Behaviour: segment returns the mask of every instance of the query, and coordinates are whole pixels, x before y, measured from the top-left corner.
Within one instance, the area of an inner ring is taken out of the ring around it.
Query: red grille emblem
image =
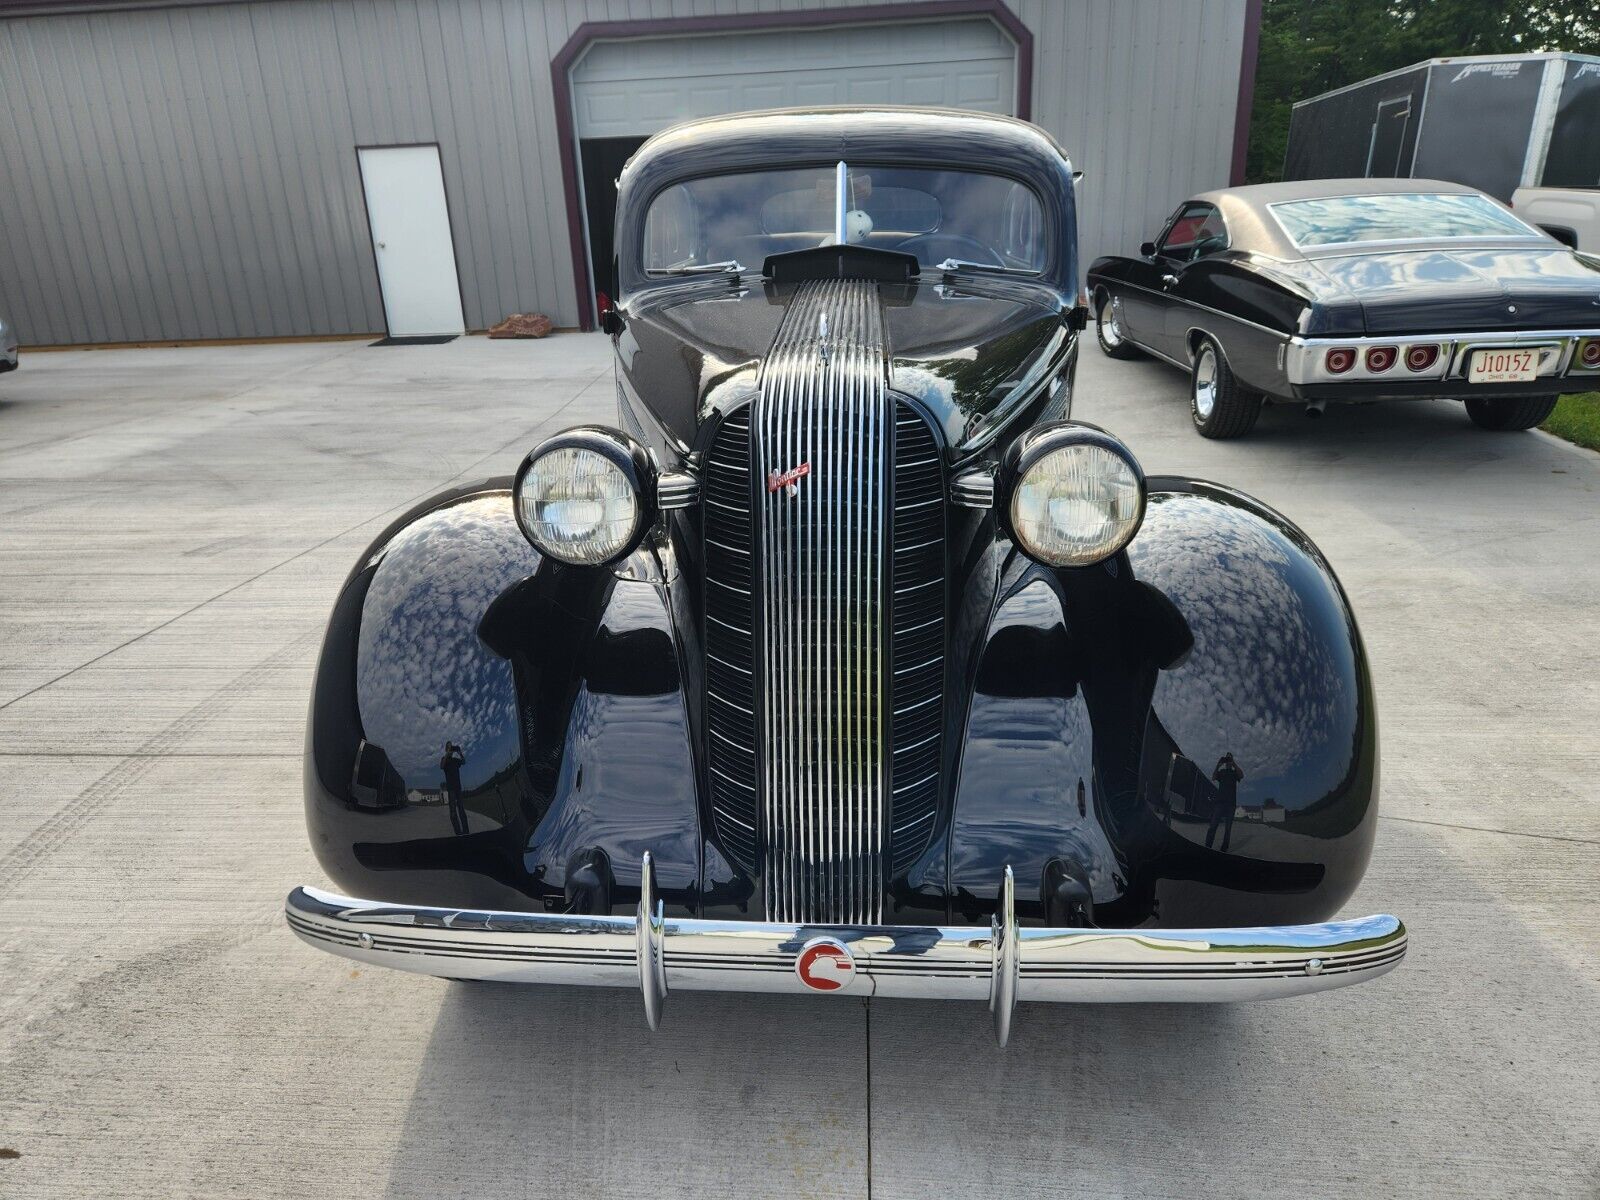
[[[807,943],[796,960],[795,971],[802,984],[813,990],[828,992],[842,989],[855,977],[856,965],[850,952],[844,944],[832,938],[817,938]]]
[[[808,476],[812,470],[808,461],[786,472],[771,471],[767,478],[767,489],[769,493],[774,493],[786,487],[791,495],[797,494],[799,480]]]

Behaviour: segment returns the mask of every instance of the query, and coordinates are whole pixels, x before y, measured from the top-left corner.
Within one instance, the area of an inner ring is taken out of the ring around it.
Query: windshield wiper
[[[1029,269],[996,264],[981,263],[955,258],[947,258],[937,265],[935,269],[948,274],[965,269],[1013,275],[1034,275],[1038,272]]]
[[[668,268],[650,268],[646,273],[652,276],[675,276],[723,273],[739,275],[746,273],[747,269],[738,260],[727,260],[719,262],[687,265]]]

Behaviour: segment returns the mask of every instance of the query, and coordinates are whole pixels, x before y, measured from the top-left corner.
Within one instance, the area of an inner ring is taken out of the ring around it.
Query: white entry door
[[[464,333],[465,327],[451,230],[438,147],[429,145],[358,149],[358,155],[389,336],[394,338]]]

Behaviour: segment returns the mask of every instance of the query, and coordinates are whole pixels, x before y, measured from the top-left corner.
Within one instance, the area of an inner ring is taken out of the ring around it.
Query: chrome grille
[[[942,743],[946,587],[944,583],[946,486],[935,433],[908,403],[889,401],[883,384],[886,353],[877,298],[868,284],[828,282],[802,289],[792,303],[762,379],[762,398],[725,419],[708,451],[702,476],[705,547],[705,626],[709,783],[712,823],[719,847],[737,867],[762,878],[768,919],[819,922],[881,920],[884,886],[925,852],[937,823]],[[792,493],[766,490],[767,476],[805,464],[811,469]]]
[[[750,411],[747,407],[725,419],[707,455],[702,481],[702,504],[705,544],[705,620],[708,787],[713,826],[723,852],[739,867],[753,874],[757,868],[758,807],[753,633],[750,447]]]
[[[762,826],[766,860],[765,895],[768,920],[870,924],[881,921],[888,833],[886,805],[888,665],[887,628],[887,494],[894,419],[886,387],[884,332],[874,284],[832,279],[802,285],[795,295],[762,373],[751,425],[751,464],[756,476],[762,744]],[[772,489],[768,481],[803,468],[809,472],[789,486]]]
[[[939,447],[928,424],[903,401],[896,407],[893,506],[892,590],[890,595],[892,664],[891,876],[898,876],[911,867],[928,846],[936,822],[942,743],[946,613],[945,560],[946,496]]]

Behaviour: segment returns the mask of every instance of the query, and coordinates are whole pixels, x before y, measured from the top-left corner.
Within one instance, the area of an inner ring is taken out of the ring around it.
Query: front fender
[[[1307,537],[1283,517],[1246,496],[1208,483],[1152,478],[1146,523],[1126,553],[1097,568],[1048,571],[1014,553],[1001,571],[998,600],[975,673],[946,852],[953,908],[969,920],[992,911],[997,881],[1008,862],[1016,875],[1018,916],[1061,924],[1076,897],[1098,925],[1226,926],[1317,921],[1332,916],[1352,893],[1366,866],[1376,822],[1377,726],[1370,677],[1355,620],[1333,572]]]
[[[654,851],[658,888],[671,904],[692,902],[699,878],[699,835],[693,761],[677,649],[661,580],[648,550],[612,569],[574,569],[540,557],[517,528],[505,480],[435,497],[387,529],[360,559],[335,604],[317,668],[306,742],[305,797],[310,839],[325,870],[341,889],[418,904],[604,912],[637,899],[642,852]]]

